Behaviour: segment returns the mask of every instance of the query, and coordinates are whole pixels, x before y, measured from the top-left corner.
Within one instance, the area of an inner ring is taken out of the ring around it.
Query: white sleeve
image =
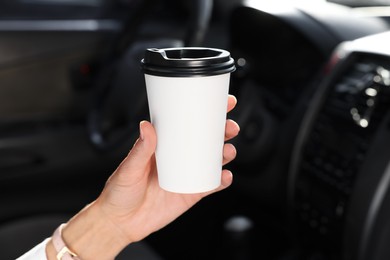
[[[44,241],[37,245],[29,251],[27,252],[23,255],[16,259],[17,260],[47,260],[46,253],[46,245],[49,240],[49,238],[48,238],[44,240]]]

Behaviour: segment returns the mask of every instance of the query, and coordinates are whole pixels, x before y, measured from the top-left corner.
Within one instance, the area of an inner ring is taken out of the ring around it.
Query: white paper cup
[[[225,126],[230,74],[235,69],[233,60],[228,52],[223,50],[206,48],[172,48],[168,49],[148,49],[145,53],[145,57],[141,62],[145,76],[150,116],[157,133],[157,143],[156,156],[159,184],[165,190],[178,193],[198,193],[212,190],[220,186],[221,178]]]

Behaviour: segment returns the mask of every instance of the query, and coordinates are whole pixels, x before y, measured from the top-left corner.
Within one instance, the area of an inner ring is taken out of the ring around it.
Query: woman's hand
[[[204,197],[213,193],[224,189],[232,183],[232,173],[226,169],[222,170],[220,187],[209,192],[194,194],[181,194],[169,192],[161,189],[158,183],[156,166],[154,153],[156,148],[156,134],[152,125],[144,120],[140,125],[140,136],[127,156],[108,180],[100,196],[76,216],[69,221],[63,232],[64,239],[70,248],[80,255],[80,259],[112,259],[126,246],[130,243],[139,241],[170,223]],[[238,135],[239,127],[233,120],[226,120],[225,142]],[[231,144],[225,144],[223,151],[223,165],[227,164],[235,158],[236,154],[235,147]],[[234,108],[237,102],[236,97],[229,95],[227,112]],[[93,258],[98,254],[100,258]],[[107,245],[111,248],[106,249]]]
[[[140,123],[140,137],[137,141],[127,157],[110,178],[103,192],[96,202],[104,214],[123,231],[124,235],[130,242],[139,241],[151,233],[163,227],[175,219],[204,197],[210,194],[228,187],[232,182],[232,173],[226,169],[222,171],[221,187],[211,192],[192,194],[181,194],[168,192],[160,188],[158,183],[155,159],[154,154],[156,146],[156,134],[153,127],[149,122],[144,121]],[[226,132],[225,140],[229,140],[237,135],[239,131],[239,127],[233,120],[227,120],[225,134]],[[234,159],[236,155],[236,151],[233,145],[229,144],[225,144],[223,153],[224,165]],[[232,110],[236,104],[236,100],[233,96],[229,96],[228,111]]]

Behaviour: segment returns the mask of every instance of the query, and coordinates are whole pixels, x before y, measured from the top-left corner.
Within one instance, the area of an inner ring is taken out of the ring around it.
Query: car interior
[[[5,0],[0,2],[0,259],[15,259],[51,235],[56,227],[67,220],[99,195],[107,179],[126,155],[139,135],[138,125],[141,120],[150,120],[144,78],[139,64],[146,48],[194,47],[210,47],[228,50],[235,61],[236,69],[231,75],[230,92],[238,98],[237,107],[227,115],[240,125],[240,134],[231,141],[237,149],[237,159],[225,166],[234,173],[234,181],[231,187],[205,198],[172,223],[142,241],[130,245],[116,259],[211,259],[246,260],[253,259],[282,260],[390,260],[390,55],[390,1],[385,0],[142,0]]]

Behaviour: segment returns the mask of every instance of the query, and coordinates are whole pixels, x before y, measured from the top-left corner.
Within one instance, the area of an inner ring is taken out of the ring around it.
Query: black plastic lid
[[[223,74],[233,72],[235,69],[234,61],[229,52],[225,50],[211,48],[189,47],[182,47],[180,48],[176,48],[158,49],[152,48],[145,51],[144,59],[141,60],[141,65],[145,74],[160,76],[177,77],[188,77],[207,76]]]

